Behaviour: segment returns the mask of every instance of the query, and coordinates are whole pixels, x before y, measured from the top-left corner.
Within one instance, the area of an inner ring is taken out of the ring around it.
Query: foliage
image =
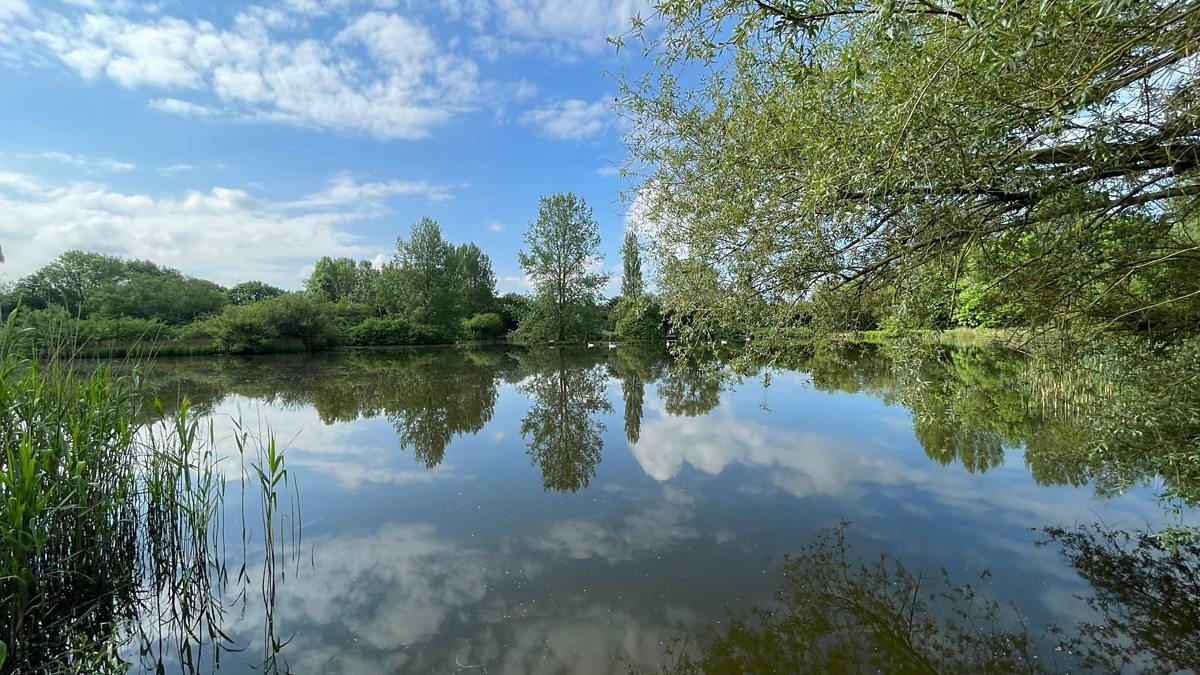
[[[231,354],[252,354],[267,351],[269,347],[278,336],[277,332],[270,319],[264,303],[256,303],[247,306],[232,305],[226,308],[224,312],[208,324],[214,343],[221,351]]]
[[[280,341],[296,341],[307,351],[319,351],[336,346],[340,338],[329,304],[301,294],[287,293],[264,301],[243,306],[231,305],[210,323],[214,343],[224,352],[233,354],[260,353],[274,350]]]
[[[463,322],[464,332],[476,340],[486,340],[493,339],[503,336],[505,332],[504,319],[497,313],[484,313],[475,315]]]
[[[648,228],[652,253],[660,260],[667,313],[682,320],[681,337],[707,340],[709,326],[788,327],[796,305],[827,285],[826,302],[814,302],[815,327],[836,331],[848,305],[880,298],[895,327],[932,327],[951,318],[964,324],[1135,330],[1172,340],[1198,331],[1197,228],[1200,99],[1196,95],[1196,71],[1188,65],[1200,26],[1193,3],[1122,0],[895,2],[888,0],[659,0],[656,22],[636,22],[630,37],[645,39],[653,67],[643,79],[624,82],[622,104],[634,123],[628,138],[633,171],[643,170],[636,211]]]
[[[621,282],[621,296],[625,298],[637,298],[642,296],[645,291],[641,260],[640,246],[635,232],[631,229],[626,231],[622,247],[622,256],[623,270]]]
[[[168,324],[177,325],[187,323],[199,318],[219,312],[227,302],[225,291],[213,282],[185,276],[173,271],[164,271],[156,274],[137,273],[129,275],[125,280],[104,285],[94,289],[85,304],[85,315],[95,317],[156,319]]]
[[[605,379],[601,369],[567,361],[563,349],[535,351],[525,357],[527,363],[535,364],[532,375],[521,385],[522,391],[533,401],[521,423],[522,438],[529,438],[528,452],[533,463],[541,468],[545,489],[560,492],[574,492],[587,487],[600,459],[603,447],[602,433],[607,427],[594,417],[599,413],[612,411],[604,390]]]
[[[636,296],[626,296],[619,299],[614,309],[616,318],[615,331],[622,339],[640,341],[660,341],[666,336],[666,324],[657,299],[647,294]]]
[[[92,292],[102,286],[120,281],[127,277],[132,268],[152,272],[159,268],[143,261],[127,262],[112,256],[75,250],[64,253],[58,258],[34,273],[17,281],[4,311],[11,311],[18,301],[24,306],[31,309],[43,309],[53,305],[62,306],[70,315],[79,316]]]
[[[1081,654],[1084,666],[1100,672],[1122,672],[1132,668],[1141,673],[1164,674],[1197,671],[1200,667],[1200,645],[1195,638],[1200,632],[1200,541],[1169,543],[1153,533],[1120,531],[1094,525],[1070,527],[1053,526],[1043,529],[1051,541],[1061,546],[1061,553],[1096,592],[1085,599],[1099,620],[1085,621],[1067,641],[1074,652]]]
[[[522,321],[521,332],[529,341],[579,339],[587,334],[588,307],[596,305],[598,292],[607,280],[607,275],[592,270],[593,266],[601,261],[598,227],[591,210],[582,199],[571,193],[561,193],[540,199],[538,218],[530,224],[525,234],[525,249],[518,253],[521,266],[532,280],[534,293],[531,310]]]
[[[505,333],[515,330],[526,315],[530,312],[532,305],[528,297],[517,293],[507,293],[496,300],[495,304],[497,312],[502,317]]]
[[[202,652],[217,653],[232,646],[219,628],[228,607],[221,598],[244,595],[248,576],[231,580],[220,545],[224,486],[212,437],[204,438],[186,400],[173,410],[149,404],[140,370],[118,377],[107,365],[81,374],[61,360],[28,358],[17,321],[0,326],[0,504],[0,627],[7,654],[0,664],[3,673],[125,673],[133,667],[124,655],[142,659],[142,669],[162,671],[165,651],[187,665]],[[287,473],[272,440],[267,454],[275,476]],[[236,442],[239,455],[246,449],[248,438],[242,435]],[[277,510],[277,502],[264,506],[264,515]]]
[[[458,324],[453,283],[452,253],[454,248],[442,238],[440,227],[433,219],[424,218],[413,225],[409,239],[398,238],[393,259],[382,271],[379,287],[379,294],[382,305],[387,312],[400,315],[415,325],[428,325],[440,334],[453,335]]]
[[[317,260],[313,271],[305,282],[306,291],[315,298],[331,302],[339,302],[343,301],[366,304],[373,304],[375,299],[375,288],[378,271],[374,269],[369,261],[356,261],[350,258],[333,258],[325,256]]]
[[[282,294],[286,291],[260,281],[246,281],[233,286],[226,290],[226,295],[230,304],[239,305],[245,305],[265,300]]]
[[[495,279],[490,260],[477,245],[470,243],[457,246],[451,252],[450,261],[455,299],[455,305],[460,316],[465,318],[492,311],[495,300]]]
[[[848,524],[821,531],[795,555],[787,556],[781,564],[775,604],[735,614],[693,640],[677,639],[668,649],[661,673],[1004,673],[1121,672],[1174,673],[1195,671],[1200,656],[1194,637],[1198,628],[1196,575],[1200,552],[1193,544],[1170,550],[1151,534],[1095,527],[1045,527],[1048,544],[1055,544],[1095,592],[1083,598],[1096,612],[1096,621],[1066,629],[1052,625],[1034,633],[1016,606],[1006,607],[986,597],[987,570],[974,585],[957,582],[946,568],[931,574],[909,569],[898,556],[885,552],[874,558],[859,557],[847,541]]]

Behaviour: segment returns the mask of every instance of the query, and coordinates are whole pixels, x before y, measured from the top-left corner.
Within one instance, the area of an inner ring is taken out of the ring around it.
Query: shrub
[[[463,330],[470,337],[477,340],[495,339],[505,333],[505,321],[498,313],[481,313],[463,321]]]
[[[171,338],[175,332],[160,320],[129,317],[117,318],[93,318],[77,322],[76,326],[80,339],[98,341],[120,341],[134,343]]]
[[[209,322],[215,344],[222,352],[233,354],[262,353],[279,335],[268,315],[263,302],[243,306],[233,305],[227,306],[223,313]]]
[[[649,296],[632,299],[622,299],[614,309],[614,313],[617,317],[615,328],[616,334],[625,340],[648,341],[654,341],[663,339],[666,333],[664,320],[658,302]]]
[[[266,312],[267,319],[279,339],[294,339],[300,341],[306,351],[318,351],[332,348],[337,346],[340,336],[328,303],[297,293],[288,293],[245,307],[249,308],[260,307]]]
[[[348,330],[347,334],[350,344],[365,346],[405,345],[413,343],[413,328],[407,321],[394,317],[372,317],[362,321]]]

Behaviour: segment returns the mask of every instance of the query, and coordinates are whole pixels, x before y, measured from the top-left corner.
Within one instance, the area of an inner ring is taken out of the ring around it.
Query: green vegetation
[[[518,329],[523,339],[534,342],[579,340],[595,333],[589,320],[598,314],[599,292],[608,279],[607,275],[595,270],[603,260],[599,252],[600,240],[597,224],[590,209],[582,199],[570,193],[541,198],[537,220],[530,223],[525,235],[526,249],[518,253],[521,266],[532,281],[534,289],[531,311],[524,316]]]
[[[427,345],[510,339],[520,342],[571,341],[620,337],[625,340],[654,340],[663,338],[666,324],[656,298],[644,291],[638,242],[630,234],[624,250],[627,280],[621,298],[603,302],[597,293],[608,277],[590,271],[599,261],[599,236],[589,208],[579,198],[568,194],[543,198],[539,217],[525,237],[531,252],[520,254],[530,276],[539,279],[532,297],[511,293],[497,298],[491,259],[475,244],[452,245],[443,238],[439,225],[428,217],[413,225],[409,238],[398,238],[392,259],[377,268],[365,260],[323,257],[316,262],[302,292],[288,292],[260,281],[245,281],[227,289],[147,261],[129,260],[73,250],[0,292],[0,318],[13,317],[36,348],[47,351],[65,334],[75,339],[71,355],[115,357],[159,355],[246,354],[323,351],[343,346]]]
[[[1065,0],[1054,2],[827,0],[661,0],[655,21],[640,23],[617,43],[645,40],[650,73],[624,83],[622,105],[635,124],[628,137],[632,171],[642,173],[637,202],[661,269],[665,306],[685,342],[704,344],[723,331],[769,327],[757,348],[764,352],[789,340],[787,329],[806,325],[820,331],[1016,327],[1080,337],[1119,330],[1161,341],[1188,339],[1200,330],[1200,218],[1200,132],[1195,70],[1188,65],[1200,32],[1200,16],[1193,3],[1126,0]]]
[[[153,668],[156,651],[144,647],[169,643],[185,661],[229,646],[217,627],[225,608],[222,592],[237,589],[250,580],[229,578],[219,545],[225,489],[219,463],[243,458],[266,483],[264,546],[272,551],[290,540],[297,522],[279,522],[277,493],[288,488],[281,455],[272,440],[261,446],[241,432],[224,459],[213,439],[204,437],[186,398],[173,410],[146,396],[139,371],[116,377],[107,365],[85,374],[59,358],[32,359],[15,321],[0,328],[0,504],[0,621],[6,653],[0,673],[125,673],[129,667],[117,650],[132,641],[143,647],[144,666]]]

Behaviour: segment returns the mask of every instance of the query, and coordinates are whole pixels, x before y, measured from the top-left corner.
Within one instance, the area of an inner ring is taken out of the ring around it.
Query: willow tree
[[[1200,330],[1200,228],[1196,214],[1200,199],[1200,96],[1195,56],[1200,39],[1200,4],[1192,0],[1058,0],[1054,2],[995,2],[991,0],[661,0],[655,21],[639,22],[618,44],[643,39],[653,64],[645,77],[624,83],[622,105],[630,120],[631,169],[643,176],[635,205],[663,267],[663,290],[673,315],[687,318],[684,335],[701,336],[728,325],[792,325],[812,302],[816,323],[836,326],[847,307],[865,298],[885,298],[900,320],[936,313],[953,317],[966,277],[1018,306],[1016,319],[1027,325],[1118,326],[1178,337]]]
[[[609,278],[606,274],[594,271],[594,265],[604,259],[599,251],[600,240],[597,223],[583,199],[571,193],[561,193],[540,199],[538,219],[530,224],[525,235],[526,250],[518,252],[520,264],[533,283],[535,291],[533,306],[522,321],[521,330],[528,338],[559,340],[582,337],[585,313],[596,304],[599,291]]]

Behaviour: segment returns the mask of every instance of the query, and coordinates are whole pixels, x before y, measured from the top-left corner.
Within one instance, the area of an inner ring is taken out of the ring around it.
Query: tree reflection
[[[720,396],[728,380],[728,373],[716,362],[694,364],[690,363],[676,362],[663,375],[658,384],[658,395],[663,399],[666,412],[671,415],[692,417],[706,415],[720,404]]]
[[[933,577],[908,571],[898,559],[886,553],[871,561],[855,560],[846,542],[844,525],[821,533],[801,553],[784,559],[775,605],[728,617],[723,631],[712,630],[693,640],[678,640],[668,651],[664,673],[774,673],[778,672],[895,673],[1047,673],[1088,669],[1111,673],[1134,667],[1139,672],[1194,672],[1200,665],[1200,547],[1191,544],[1169,549],[1154,535],[1087,527],[1075,529],[1046,528],[1046,532],[1096,592],[1087,601],[1101,618],[1081,625],[1069,635],[1054,625],[1036,632],[1024,623],[1019,608],[992,601],[970,585],[956,583],[945,570]]]
[[[522,357],[522,362],[533,371],[520,388],[532,400],[521,424],[522,437],[528,438],[528,452],[533,462],[541,468],[545,490],[574,492],[587,487],[601,458],[603,443],[601,435],[606,428],[594,415],[612,411],[605,394],[606,379],[602,368],[577,359],[569,359],[563,349],[532,352]]]
[[[624,427],[627,440],[630,444],[636,444],[640,439],[644,407],[645,383],[656,379],[664,362],[663,353],[657,345],[641,344],[630,344],[619,347],[609,360],[608,365],[611,375],[621,381],[624,407]]]
[[[467,358],[446,359],[441,355],[424,354],[422,358],[390,373],[386,406],[388,419],[393,423],[401,448],[412,448],[414,458],[429,468],[437,466],[444,459],[445,449],[456,435],[477,433],[492,418],[497,394],[494,371]]]
[[[925,346],[911,351],[864,346],[821,350],[790,365],[810,369],[814,385],[818,390],[868,393],[890,404],[902,404],[912,412],[914,434],[930,458],[945,466],[956,462],[971,472],[983,472],[1003,464],[1006,449],[1023,449],[1025,462],[1037,482],[1044,484],[1092,485],[1099,495],[1113,495],[1158,475],[1170,494],[1190,503],[1200,502],[1200,463],[1194,461],[1199,418],[1191,412],[1200,407],[1200,354],[1183,349],[1148,355],[1145,348],[1117,343],[1084,355],[1020,354],[998,348]]]
[[[1104,529],[1099,526],[1080,526],[1075,528],[1048,527],[1045,531],[1078,573],[1091,585],[1096,593],[1085,600],[1102,620],[1085,622],[1068,642],[1082,657],[1086,666],[1109,672],[1117,672],[1130,666],[1144,673],[1200,672],[1200,543],[1194,539],[1168,543],[1161,534]]]

